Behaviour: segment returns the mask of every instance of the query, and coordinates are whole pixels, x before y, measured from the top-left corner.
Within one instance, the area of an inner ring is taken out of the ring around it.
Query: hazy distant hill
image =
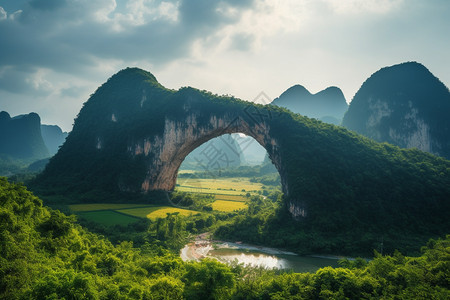
[[[3,111],[0,114],[0,154],[16,159],[38,160],[49,156],[49,153],[42,138],[41,131],[40,116],[34,112],[27,115],[21,115],[11,118],[7,112]]]
[[[450,93],[447,87],[424,66],[416,62],[409,62],[383,68],[370,76],[363,84],[353,99],[345,116],[342,124],[348,128],[380,142],[388,142],[406,148],[417,148],[424,151],[450,158]]]
[[[43,125],[45,124],[41,125],[41,129],[42,137],[47,148],[51,156],[53,156],[57,152],[59,148],[64,142],[68,134],[67,132],[63,132],[61,128],[59,126],[55,125]]]
[[[341,121],[348,107],[344,96],[341,90],[337,87],[330,87],[316,94],[312,94],[304,87],[300,85],[295,85],[290,88],[281,94],[280,97],[275,99],[271,104],[287,108],[296,113],[298,113],[311,118],[316,118],[328,123],[339,124]]]
[[[211,140],[203,144],[190,153],[185,159],[181,167],[187,169],[195,169],[203,171],[213,171],[230,167],[239,166],[244,163],[244,158],[241,149],[231,134],[227,134]]]
[[[262,164],[267,153],[266,149],[259,144],[256,140],[249,136],[244,135],[240,134],[232,134],[232,135],[238,144],[242,151],[243,160],[243,164],[248,165],[258,165]]]
[[[62,131],[57,125],[41,125],[39,115],[35,113],[31,113],[26,115],[21,115],[11,118],[8,112],[2,111],[0,114],[0,176],[10,176],[14,174],[32,172],[37,172],[42,171],[48,162],[48,158],[56,153],[65,140],[67,133]]]

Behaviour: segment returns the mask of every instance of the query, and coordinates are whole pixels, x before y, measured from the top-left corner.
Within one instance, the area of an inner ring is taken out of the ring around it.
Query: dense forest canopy
[[[392,256],[378,255],[370,262],[358,258],[355,262],[345,260],[341,262],[342,268],[323,268],[314,273],[283,273],[260,269],[244,268],[238,265],[228,266],[214,260],[205,260],[201,262],[184,262],[176,255],[155,245],[153,237],[149,236],[146,244],[136,249],[131,242],[123,242],[115,246],[102,237],[87,231],[76,224],[74,218],[43,206],[42,201],[32,194],[22,185],[9,184],[5,178],[0,178],[0,298],[5,299],[292,299],[334,299],[338,298],[365,299],[393,298],[416,299],[445,299],[450,297],[449,269],[450,253],[450,238],[429,241],[420,257],[407,257],[397,252]]]
[[[387,142],[405,148],[416,148],[450,159],[450,120],[448,116],[450,112],[450,90],[422,64],[415,62],[408,62],[383,68],[371,75],[362,85],[352,100],[342,123],[347,128],[380,142]]]

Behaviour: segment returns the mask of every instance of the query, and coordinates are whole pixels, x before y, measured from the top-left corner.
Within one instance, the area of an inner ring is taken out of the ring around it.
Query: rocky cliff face
[[[306,88],[300,85],[296,85],[283,92],[280,96],[274,100],[271,104],[284,107],[296,113],[298,113],[311,118],[315,118],[325,122],[337,125],[340,124],[343,117],[348,107],[344,96],[341,90],[336,87],[329,87],[326,89],[315,94],[311,94]]]
[[[216,116],[212,115],[206,123],[199,120],[200,115],[191,113],[186,115],[185,120],[173,120],[166,117],[163,134],[152,137],[146,137],[127,145],[128,152],[133,156],[142,155],[149,159],[148,163],[151,167],[149,169],[144,180],[141,185],[141,190],[145,192],[152,190],[172,190],[175,186],[178,170],[185,157],[187,156],[198,147],[212,138],[226,134],[240,132],[251,136],[273,154],[274,163],[281,167],[280,162],[276,152],[277,144],[276,139],[270,138],[268,125],[264,123],[254,127],[249,126],[247,122],[243,120],[236,121],[233,115]],[[206,158],[207,159],[218,154],[215,149],[211,149]]]
[[[343,125],[348,128],[380,142],[388,142],[406,148],[414,148],[434,154],[450,158],[450,96],[448,88],[434,76],[422,65],[414,62],[410,62],[381,69],[372,75],[362,86],[353,99],[343,121]]]
[[[0,114],[0,154],[6,155],[16,159],[21,159],[30,161],[44,158],[49,156],[49,153],[45,145],[41,135],[40,118],[38,114],[32,113],[25,115],[21,115],[11,118],[7,112],[3,111]]]

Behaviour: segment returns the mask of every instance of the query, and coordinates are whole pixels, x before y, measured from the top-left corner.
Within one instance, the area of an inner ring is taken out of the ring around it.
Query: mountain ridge
[[[296,113],[299,113],[308,117],[322,120],[328,123],[339,125],[348,106],[344,96],[340,88],[333,86],[328,87],[325,89],[314,94],[313,94],[303,86],[298,84],[289,88],[278,97],[271,102],[271,104],[287,108]]]
[[[0,114],[0,142],[0,153],[16,159],[37,160],[47,157],[49,154],[41,135],[41,121],[39,115],[33,112],[28,114],[11,117],[8,112],[2,111]]]

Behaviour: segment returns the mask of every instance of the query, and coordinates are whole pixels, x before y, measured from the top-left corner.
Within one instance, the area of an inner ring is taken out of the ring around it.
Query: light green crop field
[[[178,212],[180,215],[187,216],[200,213],[196,211],[166,206],[155,206],[151,207],[130,209],[117,210],[118,212],[132,216],[142,218],[147,218],[151,219],[164,218],[167,216],[167,213],[173,213]]]
[[[219,190],[209,189],[202,189],[189,187],[185,187],[181,186],[183,187],[177,187],[176,190],[178,191],[192,193],[193,193],[214,194],[219,193],[230,195],[240,195],[241,193],[242,192],[232,191]]]
[[[247,208],[247,204],[246,204],[242,202],[232,201],[216,200],[216,201],[212,203],[212,206],[213,210],[226,212],[230,212]]]
[[[136,222],[138,219],[135,217],[124,215],[115,211],[111,210],[103,210],[99,211],[81,212],[80,211],[79,215],[84,218],[88,220],[108,226],[119,225],[127,225]]]
[[[240,195],[228,195],[216,194],[215,197],[216,200],[233,201],[244,202],[248,201],[248,198],[244,196]]]
[[[100,203],[94,204],[96,203],[92,204],[81,204],[69,205],[69,209],[74,212],[98,211],[101,210],[110,210],[125,209],[141,207],[148,207],[151,205],[139,204],[127,204],[105,203]]]
[[[172,207],[165,207],[167,208],[162,208],[154,211],[148,214],[147,218],[151,219],[164,218],[166,217],[168,213],[173,213],[177,212],[181,215],[184,216],[188,216],[197,214],[200,212],[196,211],[190,210]]]
[[[183,170],[179,170],[178,173],[179,174],[194,174],[198,171],[194,170],[190,170],[184,169]]]
[[[144,207],[125,209],[121,209],[117,210],[118,212],[132,216],[142,218],[146,218],[148,214],[149,214],[154,211],[162,208],[166,208],[166,206],[150,206],[148,207]]]
[[[184,179],[178,181],[177,190],[191,193],[210,194],[215,195],[215,202],[212,203],[213,210],[226,212],[230,212],[247,208],[248,197],[244,196],[248,193],[254,194],[261,190],[263,185],[260,183],[249,182],[249,178],[234,178],[200,179],[196,178],[188,179]],[[186,216],[198,214],[198,211],[166,206],[158,206],[142,204],[132,204],[99,203],[95,204],[83,204],[69,205],[70,210],[88,219],[106,225],[125,224],[135,222],[137,218],[148,218],[153,220],[159,218],[165,218],[168,213],[173,213],[177,212],[181,215]]]
[[[252,193],[256,193],[262,189],[263,184],[250,182],[248,178],[221,178],[213,179],[184,178],[177,180],[177,191],[200,193],[220,194],[229,195],[244,195],[248,192]]]

